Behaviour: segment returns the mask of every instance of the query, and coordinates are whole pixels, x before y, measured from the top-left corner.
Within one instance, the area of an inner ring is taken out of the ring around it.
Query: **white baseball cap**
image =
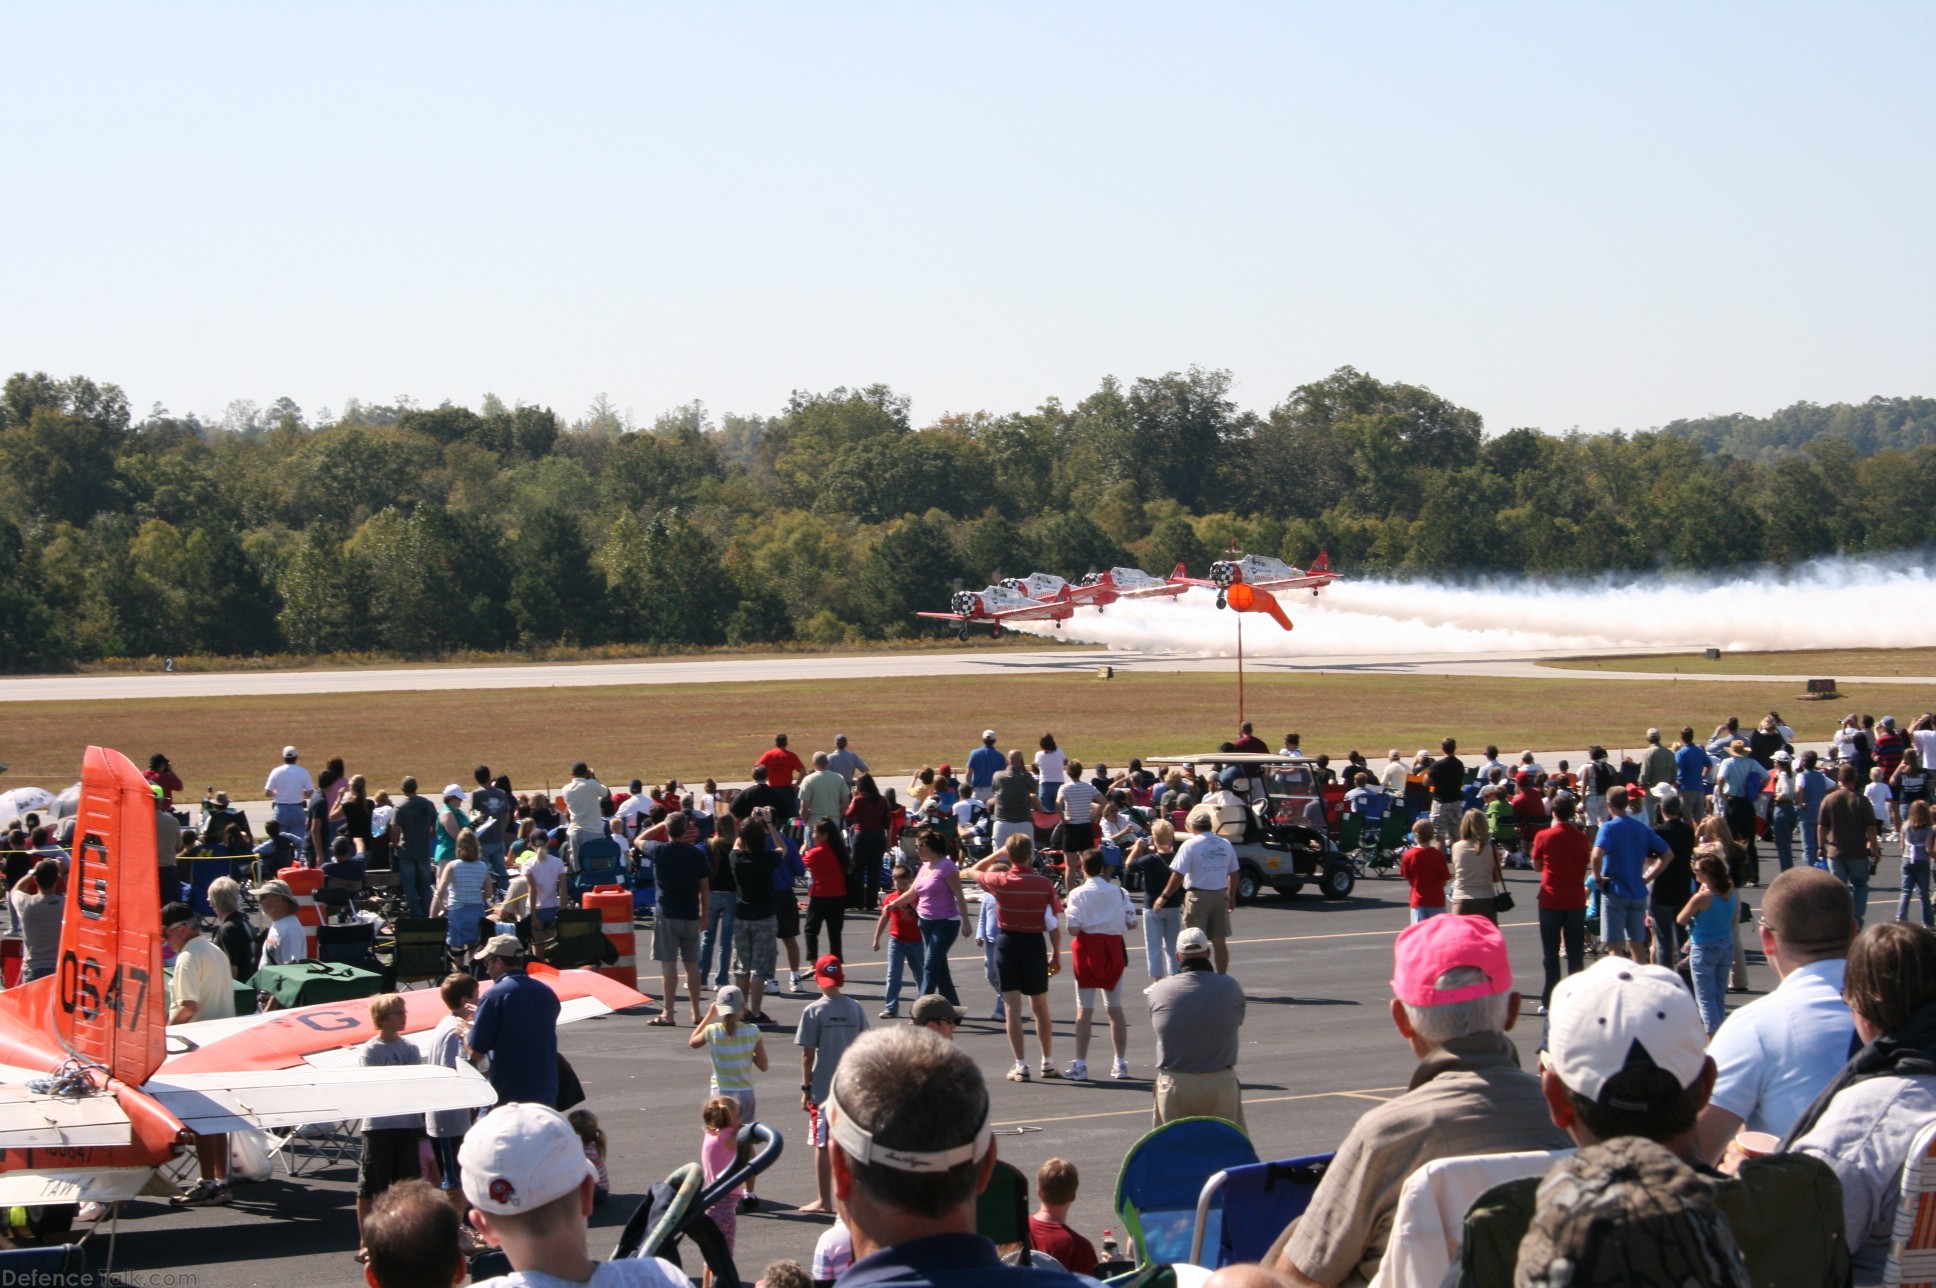
[[[1179,956],[1207,955],[1211,950],[1211,942],[1207,934],[1200,928],[1190,927],[1183,930],[1178,937],[1176,950]]]
[[[985,729],[982,734],[982,740],[985,742],[992,742],[996,741],[997,735],[995,730],[991,729]]]
[[[456,798],[461,800],[466,798],[468,794],[461,784],[451,783],[443,790],[442,799]]]
[[[298,759],[298,752],[295,746],[291,745],[285,747],[282,754],[285,761]]]
[[[1551,995],[1546,1061],[1567,1088],[1585,1098],[1617,1108],[1646,1109],[1612,1103],[1604,1095],[1607,1081],[1625,1069],[1646,1064],[1669,1072],[1684,1089],[1696,1082],[1707,1060],[1706,1037],[1695,1000],[1676,974],[1662,967],[1608,957],[1560,982]]]
[[[532,1211],[573,1191],[595,1172],[575,1131],[564,1116],[547,1106],[516,1102],[494,1109],[469,1130],[458,1153],[463,1192],[473,1206],[490,1214],[511,1215]]]

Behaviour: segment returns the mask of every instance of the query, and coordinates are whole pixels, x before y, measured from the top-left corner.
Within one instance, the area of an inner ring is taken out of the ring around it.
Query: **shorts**
[[[358,1166],[357,1197],[373,1199],[398,1181],[420,1177],[419,1142],[424,1132],[418,1127],[380,1129],[362,1132],[362,1148]]]
[[[1038,933],[1014,933],[1003,931],[998,934],[995,943],[995,960],[998,990],[1003,993],[1017,992],[1030,997],[1042,995],[1048,991],[1048,955],[1046,934]]]
[[[776,944],[775,920],[771,918],[735,920],[733,928],[734,970],[735,975],[763,980],[770,977],[774,968]]]
[[[809,1117],[809,1145],[816,1148],[826,1148],[828,1144],[828,1121],[826,1111],[818,1104],[810,1101],[807,1110]]]
[[[692,967],[698,964],[700,952],[701,923],[698,919],[655,917],[653,933],[653,959],[663,964],[682,962]]]
[[[1602,901],[1602,939],[1609,945],[1624,943],[1643,945],[1646,939],[1646,920],[1650,901],[1646,898],[1627,898],[1615,895],[1606,895]]]
[[[1227,890],[1192,890],[1186,892],[1183,913],[1184,927],[1200,929],[1213,940],[1226,939],[1231,935],[1230,911]]]
[[[798,902],[792,890],[775,893],[775,935],[782,940],[796,937],[800,931],[800,916]]]
[[[1120,985],[1110,988],[1086,988],[1078,984],[1075,990],[1078,1011],[1092,1011],[1098,1008],[1097,996],[1101,997],[1100,1007],[1106,1009],[1120,1009],[1122,1005]]]
[[[557,925],[559,908],[555,905],[550,907],[542,907],[535,909],[532,915],[534,926],[547,930],[555,930]]]
[[[1243,1114],[1240,1083],[1233,1069],[1204,1073],[1158,1072],[1154,1086],[1154,1126],[1181,1118],[1206,1116],[1221,1118],[1247,1130]]]
[[[735,1100],[738,1104],[741,1124],[745,1125],[756,1120],[757,1097],[755,1088],[733,1089],[722,1089],[715,1084],[710,1087],[709,1094],[713,1096],[724,1096]]]

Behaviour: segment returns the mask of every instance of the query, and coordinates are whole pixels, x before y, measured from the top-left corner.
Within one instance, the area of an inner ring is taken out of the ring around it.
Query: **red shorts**
[[[1126,954],[1123,936],[1104,934],[1079,934],[1074,937],[1072,954],[1074,976],[1078,987],[1116,990],[1126,967]]]

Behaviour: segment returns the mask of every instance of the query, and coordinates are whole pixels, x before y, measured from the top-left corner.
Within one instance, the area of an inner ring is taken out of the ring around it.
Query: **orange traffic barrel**
[[[635,989],[639,984],[636,953],[636,936],[633,919],[633,898],[630,891],[619,885],[601,885],[582,896],[581,905],[588,910],[595,909],[601,912],[601,931],[616,953],[616,960],[612,965],[596,967],[597,972]]]
[[[325,877],[321,870],[314,868],[290,867],[278,871],[276,875],[290,886],[297,906],[297,916],[305,930],[305,955],[308,960],[316,960],[318,928],[321,923],[320,908],[314,895],[324,885]]]

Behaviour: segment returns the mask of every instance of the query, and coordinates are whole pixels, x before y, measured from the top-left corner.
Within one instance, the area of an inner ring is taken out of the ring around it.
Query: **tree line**
[[[1770,417],[1689,420],[1642,432],[1552,434],[1524,427],[1488,437],[1478,414],[1423,388],[1345,369],[1297,388],[1265,414],[1237,407],[1228,371],[1199,369],[1102,384],[1074,406],[1052,398],[1028,412],[953,414],[916,427],[906,398],[884,385],[795,393],[777,414],[712,416],[695,402],[636,426],[601,398],[578,420],[486,396],[479,408],[359,403],[309,419],[294,402],[234,403],[218,424],[155,409],[139,420],[116,385],[17,372],[0,389],[0,667],[22,671],[117,656],[376,653],[410,656],[610,644],[666,646],[893,638],[920,630],[914,610],[945,605],[951,587],[1039,569],[1068,577],[1126,562],[1163,574],[1181,560],[1197,573],[1230,544],[1304,564],[1322,547],[1347,575],[1522,572],[1558,575],[1720,568],[1924,546],[1936,538],[1936,402],[1920,398],[1788,407]]]

